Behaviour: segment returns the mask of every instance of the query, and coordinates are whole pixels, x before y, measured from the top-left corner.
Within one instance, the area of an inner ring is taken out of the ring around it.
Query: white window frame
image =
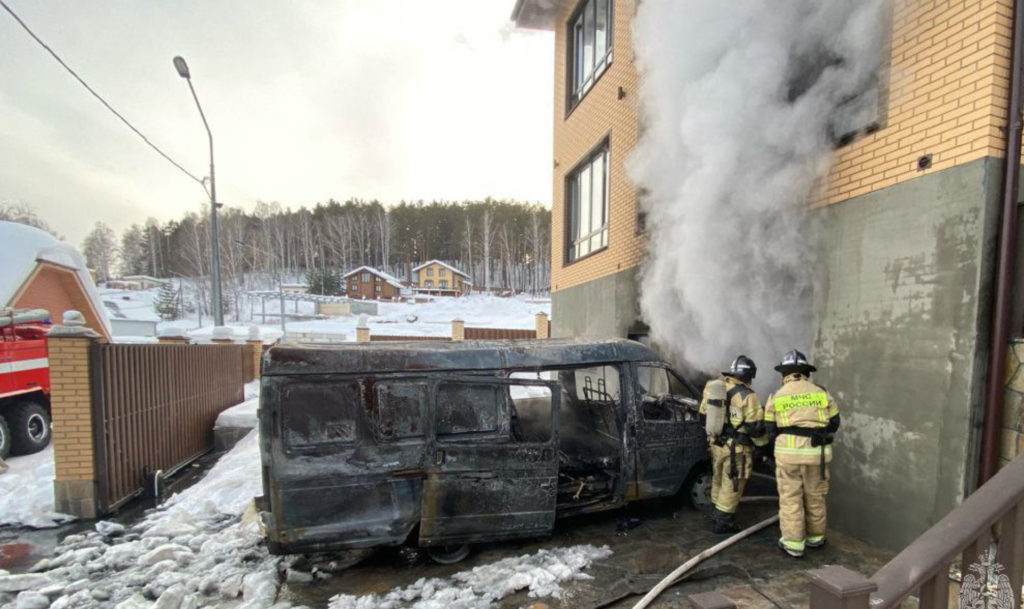
[[[610,207],[609,202],[609,194],[610,188],[608,163],[610,156],[610,141],[606,139],[567,175],[565,195],[568,232],[566,242],[565,261],[570,263],[605,249],[608,245]]]

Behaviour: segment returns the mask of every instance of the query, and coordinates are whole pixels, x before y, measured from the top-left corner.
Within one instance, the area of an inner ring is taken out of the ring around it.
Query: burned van
[[[336,345],[278,345],[269,350],[264,359],[259,417],[264,496],[259,501],[270,550],[277,553],[311,552],[409,543],[426,547],[437,561],[458,560],[470,544],[550,534],[557,517],[615,508],[630,501],[676,494],[703,499],[707,485],[707,443],[696,412],[698,391],[643,344],[631,341],[526,340],[514,341],[383,343]]]

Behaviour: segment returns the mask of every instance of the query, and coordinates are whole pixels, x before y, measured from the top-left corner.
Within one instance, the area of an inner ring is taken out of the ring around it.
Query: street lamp
[[[209,139],[210,165],[209,178],[210,186],[208,192],[210,199],[210,216],[211,228],[210,232],[211,244],[211,261],[212,271],[211,275],[214,319],[216,326],[224,326],[221,289],[219,251],[218,224],[218,215],[217,210],[220,205],[216,200],[213,139],[209,126],[191,81],[190,72],[187,64],[181,56],[173,57],[173,63],[178,74],[187,81]]]
[[[287,334],[286,330],[285,309],[285,303],[283,285],[283,275],[280,269],[275,272],[279,284],[280,322],[282,334],[282,342]],[[236,238],[235,243],[244,247],[248,247],[254,251],[265,255],[269,255],[277,258],[279,267],[283,270],[283,261],[279,255],[275,252],[271,252],[257,247]]]

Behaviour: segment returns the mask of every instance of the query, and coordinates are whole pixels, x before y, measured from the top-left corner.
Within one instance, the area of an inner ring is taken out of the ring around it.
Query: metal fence
[[[437,342],[443,342],[450,341],[451,337],[441,336],[393,335],[370,335],[370,342],[418,342],[422,341]]]
[[[145,489],[148,474],[159,471],[169,474],[213,448],[213,426],[219,412],[243,400],[243,385],[253,365],[245,345],[163,345],[93,344],[91,353],[94,453],[100,512],[110,512]]]
[[[961,504],[906,548],[869,579],[840,567],[829,567],[809,573],[812,587],[810,609],[895,609],[911,596],[917,596],[919,609],[945,609],[952,607],[989,607],[1007,609],[1020,607],[1022,579],[1024,575],[1024,455],[1011,462]]]

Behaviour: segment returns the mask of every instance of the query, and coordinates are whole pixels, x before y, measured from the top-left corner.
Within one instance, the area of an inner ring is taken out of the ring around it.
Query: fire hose
[[[644,609],[658,596],[666,589],[672,585],[683,575],[701,562],[740,541],[769,526],[778,522],[779,518],[777,514],[744,530],[709,548],[682,564],[663,579],[632,607],[632,609]]]

